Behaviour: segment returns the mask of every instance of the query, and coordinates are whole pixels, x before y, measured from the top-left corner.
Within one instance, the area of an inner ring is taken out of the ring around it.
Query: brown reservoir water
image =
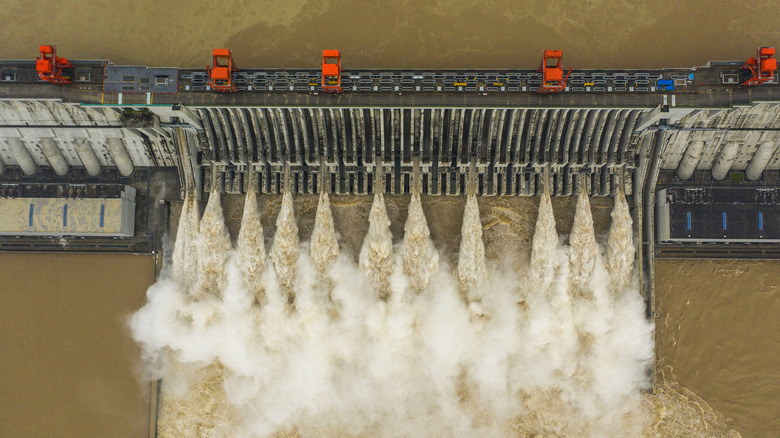
[[[656,310],[659,316],[656,320],[656,349],[659,373],[693,391],[716,410],[722,413],[728,423],[745,437],[773,437],[780,431],[780,366],[780,261],[686,260],[657,260],[656,265]]]
[[[128,316],[144,303],[146,289],[154,282],[155,270],[154,257],[149,255],[0,253],[0,406],[0,437],[146,437],[149,432],[151,384],[140,379],[139,350],[131,338],[126,323]]]
[[[565,64],[577,68],[644,67],[693,67],[714,59],[744,59],[753,55],[758,44],[778,44],[780,31],[776,24],[777,1],[759,0],[749,3],[720,0],[683,1],[659,0],[616,1],[608,0],[589,0],[578,2],[559,0],[512,1],[438,0],[423,2],[404,0],[370,2],[351,0],[269,0],[254,2],[247,0],[224,0],[219,2],[138,0],[130,2],[103,0],[31,1],[7,0],[0,7],[0,58],[34,58],[40,44],[57,44],[61,57],[89,59],[109,59],[116,63],[158,66],[204,67],[210,63],[211,48],[231,47],[239,67],[319,67],[320,49],[337,48],[343,51],[344,68],[536,68],[543,49],[563,49]]]

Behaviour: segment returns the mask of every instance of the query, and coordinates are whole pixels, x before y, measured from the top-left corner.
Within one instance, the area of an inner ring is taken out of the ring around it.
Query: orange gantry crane
[[[747,61],[740,69],[749,71],[751,77],[742,83],[743,86],[756,86],[772,80],[777,70],[777,59],[773,58],[776,50],[772,47],[759,47],[757,50],[757,57],[750,57]]]
[[[541,84],[538,89],[538,93],[556,93],[565,89],[567,80],[572,70],[570,67],[565,77],[563,76],[562,59],[562,50],[545,50],[543,54],[543,59],[537,71],[542,73],[543,79]]]
[[[234,92],[238,91],[232,79],[232,72],[238,70],[233,61],[232,56],[232,51],[229,49],[213,49],[212,54],[212,66],[207,67],[209,78],[209,85],[211,89],[221,92]]]
[[[321,81],[322,89],[326,92],[335,92],[339,93],[343,91],[341,87],[341,73],[340,50],[323,50],[322,59],[322,77]]]
[[[39,46],[41,56],[36,59],[36,70],[40,79],[56,84],[71,84],[70,79],[63,75],[63,69],[73,67],[66,58],[56,57],[56,46],[50,45]]]

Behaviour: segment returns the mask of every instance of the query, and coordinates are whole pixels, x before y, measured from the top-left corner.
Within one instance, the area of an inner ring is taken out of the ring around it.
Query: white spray
[[[555,267],[553,254],[558,243],[558,237],[550,197],[546,191],[540,196],[539,209],[532,244],[531,258],[529,272],[530,280],[534,290],[547,290],[550,286],[553,280],[555,273]]]
[[[197,246],[198,278],[199,282],[197,287],[194,291],[195,298],[208,293],[216,293],[224,287],[224,275],[228,252],[231,248],[230,237],[224,223],[219,193],[215,191],[210,194],[199,228],[200,237]]]
[[[318,272],[324,273],[329,266],[335,262],[338,256],[339,252],[338,244],[330,206],[328,194],[323,190],[320,194],[311,241],[311,255],[314,265]]]
[[[389,291],[388,280],[394,269],[392,235],[390,231],[390,221],[387,216],[382,193],[376,193],[369,214],[369,229],[362,246],[359,258],[360,267],[376,289],[379,298],[387,298]]]
[[[180,284],[190,285],[194,284],[197,278],[198,273],[197,256],[197,237],[199,230],[199,208],[197,202],[188,191],[183,203],[175,245],[172,257],[172,261],[174,276]]]
[[[282,199],[281,208],[276,223],[276,232],[271,250],[271,257],[278,277],[281,283],[288,295],[288,299],[292,302],[294,295],[294,286],[296,278],[296,263],[300,254],[299,246],[298,229],[294,214],[293,201],[292,196],[290,192],[285,192]]]
[[[257,205],[257,196],[254,190],[250,189],[246,195],[244,209],[237,244],[239,252],[241,271],[250,289],[253,293],[258,303],[263,303],[263,288],[261,276],[264,269],[266,257],[266,253],[262,226],[260,222]]]
[[[592,215],[590,209],[590,204],[588,196],[585,190],[580,190],[576,207],[574,221],[570,236],[570,242],[571,250],[570,254],[571,272],[571,280],[575,290],[586,285],[592,273],[598,250],[595,239]]]
[[[643,317],[643,302],[630,282],[622,295],[608,292],[609,275],[595,243],[587,196],[578,203],[578,236],[571,236],[572,248],[559,245],[549,196],[541,199],[528,276],[533,281],[518,283],[519,273],[484,258],[477,201],[470,196],[464,216],[463,239],[457,270],[441,267],[417,196],[412,198],[402,251],[395,256],[382,194],[375,195],[359,263],[334,250],[335,231],[325,195],[321,198],[309,253],[298,240],[291,194],[283,196],[271,253],[273,267],[261,268],[263,250],[250,248],[252,241],[263,244],[255,207],[248,198],[237,252],[229,250],[218,206],[219,198],[212,194],[199,234],[203,271],[217,289],[195,300],[177,280],[162,279],[148,292],[149,302],[131,318],[131,328],[149,363],[173,350],[177,366],[160,367],[153,377],[164,377],[163,388],[175,386],[183,370],[201,370],[178,393],[177,413],[160,419],[165,436],[207,436],[268,437],[284,435],[400,437],[431,436],[488,437],[519,436],[636,436],[643,424],[640,390],[648,384],[645,370],[652,357],[651,327]],[[459,293],[461,283],[473,284],[489,318],[475,318]],[[332,281],[330,299],[339,303],[337,314],[330,314],[316,298],[323,265]],[[372,288],[386,292],[399,283],[420,289],[407,300],[380,300],[371,292]],[[571,293],[570,270],[580,276],[579,284],[590,284],[593,291],[588,296]],[[265,289],[267,300],[257,307],[248,279],[251,275]],[[294,309],[281,299],[286,292],[295,296]],[[178,240],[193,235],[181,225]],[[222,253],[204,255],[205,247]],[[175,263],[186,266],[179,252]],[[182,308],[193,317],[181,319]],[[622,213],[613,220],[627,220]]]
[[[485,279],[486,272],[485,255],[485,247],[482,238],[482,225],[480,220],[478,203],[475,194],[470,194],[467,198],[461,231],[461,241],[458,260],[458,275],[461,285],[465,292],[466,298],[470,303],[478,303],[480,299],[480,287]]]
[[[633,232],[632,227],[632,221],[627,202],[622,190],[620,190],[615,200],[615,204],[612,213],[612,220],[607,248],[607,259],[606,263],[607,267],[610,271],[613,288],[617,292],[621,291],[630,283],[635,255],[635,249],[632,237]]]
[[[430,231],[423,211],[419,193],[416,189],[412,195],[407,220],[405,225],[403,262],[404,272],[409,279],[410,285],[413,289],[418,291],[423,289],[429,284],[431,277],[438,267],[438,253],[430,237]]]

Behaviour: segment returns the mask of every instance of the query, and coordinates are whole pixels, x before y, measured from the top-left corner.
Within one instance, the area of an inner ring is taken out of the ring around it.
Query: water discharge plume
[[[300,255],[298,246],[299,242],[298,233],[298,229],[294,212],[293,199],[291,193],[288,191],[283,194],[281,208],[276,221],[276,230],[271,251],[271,256],[277,275],[291,302],[294,297],[294,287],[296,276],[296,264]]]
[[[173,274],[175,279],[183,284],[192,283],[197,279],[197,248],[199,221],[198,203],[193,197],[190,192],[187,192],[182,207],[172,258]]]
[[[324,273],[329,266],[335,262],[338,257],[339,251],[338,243],[328,195],[324,190],[320,194],[311,241],[311,245],[310,250],[315,269],[320,273]]]
[[[190,253],[185,246],[185,242],[189,242],[189,239],[185,236],[191,232],[187,228],[188,223],[186,219],[189,215],[192,202],[188,191],[182,203],[181,210],[181,215],[179,219],[179,227],[176,231],[176,240],[173,247],[173,253],[171,257],[174,278],[178,280],[182,280],[186,277],[184,272],[186,268],[185,265],[187,262],[186,258]]]
[[[555,272],[554,252],[558,244],[558,238],[551,201],[549,193],[545,191],[540,197],[538,214],[533,237],[529,274],[533,289],[540,290],[545,290],[549,288],[553,280]]]
[[[369,214],[369,228],[363,243],[359,257],[359,263],[362,270],[376,289],[380,298],[387,298],[389,291],[388,280],[393,271],[394,264],[392,235],[389,228],[391,224],[387,214],[383,196],[381,193],[376,193]]]
[[[274,265],[262,262],[265,256],[255,193],[246,198],[236,252],[230,248],[217,196],[212,194],[200,227],[199,249],[210,248],[199,264],[213,286],[208,295],[194,300],[180,279],[161,278],[147,293],[148,303],[131,318],[130,326],[155,379],[163,377],[158,431],[161,437],[234,436],[238,437],[339,436],[395,438],[422,436],[494,437],[515,436],[664,436],[663,422],[688,421],[692,416],[664,413],[662,407],[677,400],[666,396],[660,409],[651,396],[641,396],[650,383],[646,372],[652,359],[652,326],[644,317],[644,303],[639,293],[611,293],[610,272],[602,258],[571,256],[591,244],[597,250],[587,198],[580,202],[571,247],[560,246],[549,194],[540,197],[528,281],[519,286],[525,294],[519,307],[517,271],[486,258],[478,201],[472,194],[466,199],[457,272],[442,262],[431,240],[419,194],[412,195],[401,252],[395,252],[383,195],[376,193],[369,216],[369,227],[357,265],[348,254],[340,254],[327,194],[320,197],[309,252],[300,252],[310,244],[299,242],[291,194],[283,195],[270,256]],[[197,205],[190,201],[182,215],[177,245],[197,238]],[[575,294],[569,268],[588,273],[590,294]],[[424,291],[380,301],[367,288],[373,282],[380,296],[409,285]],[[254,306],[253,284],[263,287],[263,306]],[[615,221],[627,219],[620,199],[616,203]],[[180,248],[173,259],[180,267],[188,257]],[[627,290],[637,290],[636,277],[628,276]],[[613,251],[634,250],[623,243],[613,245]],[[463,286],[471,287],[468,304],[463,298]],[[653,411],[660,420],[652,426]]]
[[[184,279],[184,272],[186,262],[185,257],[189,254],[185,249],[185,235],[189,234],[189,230],[187,230],[187,219],[191,206],[191,201],[189,191],[185,196],[182,207],[179,224],[172,254],[172,267],[174,277],[178,280]]]
[[[224,274],[225,264],[227,260],[227,254],[231,247],[230,237],[226,228],[220,201],[219,192],[213,191],[210,196],[199,227],[199,238],[197,247],[198,273],[198,286],[194,292],[194,298],[198,298],[208,294],[217,294],[224,286],[225,279]]]
[[[477,286],[486,274],[485,247],[482,238],[483,231],[479,213],[479,207],[475,194],[468,195],[464,212],[458,261],[458,276],[462,287],[466,292],[466,297],[469,302],[477,302],[480,298]]]
[[[612,222],[610,228],[607,249],[607,256],[606,265],[610,272],[611,281],[614,291],[618,292],[624,289],[630,282],[635,256],[635,249],[632,238],[633,234],[632,224],[632,220],[626,200],[622,190],[620,190],[617,195],[612,213],[611,212]]]
[[[431,277],[438,267],[438,253],[430,237],[430,231],[422,207],[419,193],[416,189],[412,195],[407,219],[404,229],[405,233],[403,243],[404,250],[403,257],[403,267],[412,288],[419,291],[423,289],[429,284]]]
[[[263,289],[261,278],[265,265],[267,254],[266,254],[263,231],[258,212],[257,203],[257,196],[254,190],[250,189],[246,194],[244,209],[237,241],[240,260],[240,265],[241,271],[250,289],[254,295],[258,303],[262,303],[263,299],[262,295]]]
[[[570,277],[575,290],[586,285],[592,274],[598,250],[595,238],[592,213],[591,212],[589,198],[585,190],[580,190],[577,201],[574,219],[569,241],[571,250],[569,254],[571,271]]]

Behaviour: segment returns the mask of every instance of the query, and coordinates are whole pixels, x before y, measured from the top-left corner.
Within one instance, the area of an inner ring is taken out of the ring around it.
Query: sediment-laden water
[[[247,196],[242,217],[240,230],[238,235],[237,244],[240,260],[240,268],[249,289],[255,296],[258,304],[264,304],[264,289],[262,279],[262,272],[266,265],[267,253],[265,247],[264,236],[258,212],[256,193],[251,189]]]
[[[393,270],[393,248],[392,235],[390,231],[390,222],[388,218],[382,193],[375,193],[369,216],[369,229],[360,252],[359,263],[364,273],[371,283],[380,298],[386,298],[389,292],[388,280]]]
[[[458,277],[466,299],[475,312],[481,313],[480,303],[486,279],[485,247],[482,237],[482,225],[479,214],[479,207],[475,195],[470,194],[467,199],[463,217],[463,221],[457,268]]]

